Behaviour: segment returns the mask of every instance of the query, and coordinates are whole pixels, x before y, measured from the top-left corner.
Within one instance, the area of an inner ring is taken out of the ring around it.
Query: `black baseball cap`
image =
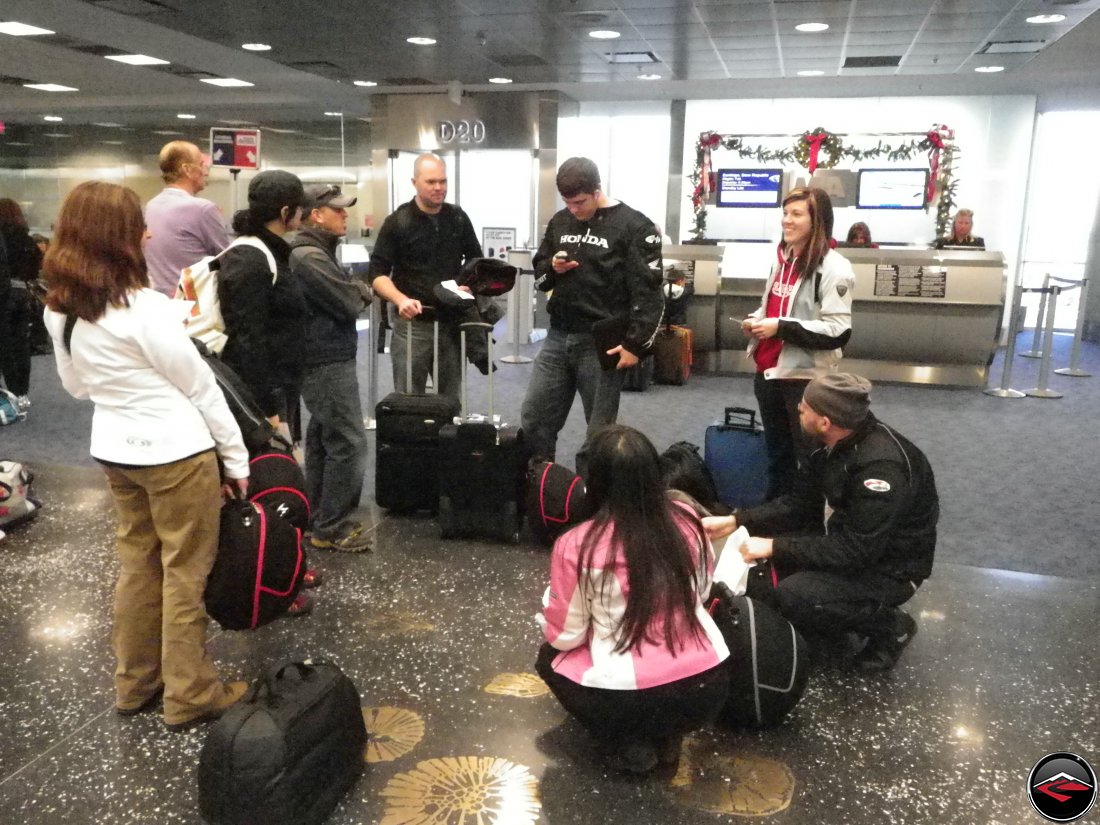
[[[289,206],[292,210],[303,204],[303,186],[297,175],[281,170],[265,170],[256,175],[249,184],[248,191],[249,208],[254,211],[258,209],[274,210],[276,212],[284,206]]]

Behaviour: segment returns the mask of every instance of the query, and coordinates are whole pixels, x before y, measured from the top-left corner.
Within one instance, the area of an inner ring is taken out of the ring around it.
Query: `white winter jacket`
[[[842,355],[842,348],[851,337],[851,307],[855,278],[850,262],[835,250],[829,249],[813,278],[800,278],[790,305],[790,314],[779,319],[777,336],[783,343],[777,366],[764,371],[765,379],[786,378],[811,379],[835,368]],[[747,317],[754,320],[765,318],[767,302],[772,286],[782,267],[778,262],[767,280],[760,307]],[[752,338],[747,350],[748,357],[752,357],[758,341]]]
[[[76,398],[89,398],[95,403],[90,450],[93,457],[107,462],[135,466],[152,466],[175,462],[215,447],[230,479],[249,477],[248,455],[239,428],[212,373],[187,336],[179,309],[184,306],[149,288],[129,293],[129,307],[110,307],[94,324],[78,320],[72,330],[70,355],[63,338],[66,316],[46,309],[43,318],[54,342],[55,360],[64,388]]]

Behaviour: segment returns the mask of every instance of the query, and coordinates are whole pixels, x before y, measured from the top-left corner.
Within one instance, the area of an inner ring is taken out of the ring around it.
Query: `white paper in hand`
[[[474,300],[475,296],[469,292],[460,289],[456,281],[452,279],[441,282],[441,286],[463,299],[466,300]]]
[[[714,576],[714,580],[724,582],[735,595],[745,595],[749,571],[756,564],[745,562],[739,549],[749,539],[749,533],[744,527],[740,527],[724,538],[712,542],[717,559]]]

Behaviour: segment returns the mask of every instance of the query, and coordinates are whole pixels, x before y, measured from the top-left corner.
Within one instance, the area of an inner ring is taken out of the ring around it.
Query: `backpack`
[[[25,466],[18,462],[4,459],[0,464],[0,528],[14,525],[34,517],[41,507],[40,501],[33,496],[31,490],[33,475]],[[0,539],[4,532],[0,529]]]
[[[223,351],[227,339],[218,293],[217,260],[230,249],[237,246],[251,246],[264,254],[273,277],[272,284],[277,278],[277,266],[274,256],[265,244],[256,236],[242,236],[235,239],[227,248],[217,255],[206,257],[182,270],[175,296],[176,300],[187,300],[193,302],[187,328],[189,336],[203,342],[209,350],[218,355]]]
[[[229,409],[240,429],[243,441],[250,454],[265,448],[275,434],[275,429],[266,417],[248,386],[231,367],[209,351],[205,344],[197,338],[191,338],[192,342],[212,372],[219,388],[222,392]]]
[[[583,478],[563,465],[547,461],[531,462],[528,472],[526,511],[528,523],[537,540],[547,546],[552,545],[558,536],[574,525],[579,523],[590,515],[585,502],[586,490]]]
[[[250,501],[264,504],[268,512],[277,514],[302,531],[309,529],[311,509],[305,489],[305,481],[303,473],[292,453],[291,447],[276,435],[267,446],[257,451],[250,461],[250,474],[248,497]]]
[[[700,453],[700,447],[684,440],[674,443],[660,455],[659,460],[665,487],[687,493],[712,514],[726,514],[727,510],[720,501],[714,478]]]
[[[11,424],[26,418],[26,413],[19,410],[18,406],[17,397],[12,393],[4,388],[0,387],[0,425],[4,425]]]

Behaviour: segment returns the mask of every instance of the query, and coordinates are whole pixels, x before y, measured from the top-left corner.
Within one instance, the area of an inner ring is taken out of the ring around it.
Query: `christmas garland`
[[[913,136],[910,140],[896,144],[886,144],[880,137],[875,146],[866,148],[844,143],[840,136],[819,127],[798,137],[793,146],[774,150],[745,143],[746,136],[724,135],[711,131],[701,133],[696,144],[696,167],[690,178],[693,185],[692,200],[695,217],[692,233],[696,239],[704,238],[706,229],[706,199],[716,187],[711,155],[714,149],[722,148],[762,164],[778,162],[788,165],[795,163],[806,168],[812,176],[817,168],[833,168],[844,158],[857,162],[882,159],[893,162],[926,155],[930,171],[926,199],[926,208],[938,197],[936,212],[936,237],[945,237],[955,206],[956,180],[953,175],[953,163],[957,155],[953,130],[937,123],[926,133]],[[884,137],[905,137],[914,133],[905,133]]]

